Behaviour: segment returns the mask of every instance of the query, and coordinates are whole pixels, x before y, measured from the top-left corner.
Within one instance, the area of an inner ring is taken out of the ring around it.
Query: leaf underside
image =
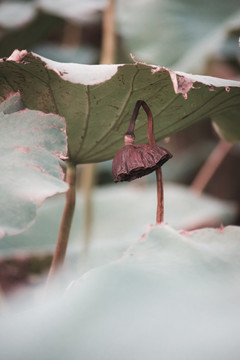
[[[10,91],[20,91],[25,107],[58,114],[66,119],[68,142],[68,152],[71,160],[77,164],[81,163],[98,162],[112,158],[123,143],[123,136],[127,129],[129,120],[136,101],[142,99],[149,105],[153,113],[154,119],[155,136],[157,140],[170,135],[202,119],[210,117],[214,120],[223,112],[227,114],[226,121],[234,122],[235,134],[227,134],[227,140],[235,140],[240,138],[240,123],[234,114],[240,105],[240,83],[216,78],[197,76],[174,72],[164,68],[138,63],[126,65],[96,65],[62,64],[23,51],[18,52],[16,56],[0,62],[0,81],[1,85],[0,96],[3,100]],[[141,110],[136,125],[136,143],[147,142],[147,121],[145,115]]]

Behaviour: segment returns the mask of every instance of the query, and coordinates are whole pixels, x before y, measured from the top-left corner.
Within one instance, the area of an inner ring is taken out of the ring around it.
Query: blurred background
[[[151,0],[32,0],[27,1],[0,1],[0,57],[9,57],[14,49],[25,49],[59,62],[70,62],[86,64],[111,63],[133,63],[133,58],[137,61],[163,66],[176,70],[236,80],[240,80],[240,51],[239,47],[240,25],[240,5],[239,0]],[[164,140],[161,144],[173,154],[173,159],[162,168],[165,182],[165,220],[175,228],[189,230],[205,226],[215,226],[233,224],[239,225],[240,191],[239,143],[231,145],[219,139],[212,126],[210,119],[206,119]],[[80,248],[80,252],[85,253],[90,246],[90,239],[97,246],[101,242],[111,242],[114,238],[113,246],[116,258],[125,249],[130,240],[136,240],[144,231],[145,227],[155,219],[155,179],[153,175],[130,184],[112,184],[111,161],[98,164],[79,166],[78,177],[78,199],[71,237],[70,258],[74,252],[75,247]],[[0,245],[0,282],[3,291],[7,293],[24,284],[35,283],[39,273],[48,268],[51,260],[51,254],[55,245],[65,197],[58,196],[47,201],[39,211],[36,223],[24,233],[2,239]],[[107,251],[103,256],[108,257]]]

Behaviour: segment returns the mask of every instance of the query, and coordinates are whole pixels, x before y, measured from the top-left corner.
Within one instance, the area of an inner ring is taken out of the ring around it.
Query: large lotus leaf
[[[106,258],[114,259],[132,239],[140,237],[148,225],[155,222],[156,214],[156,185],[143,186],[132,183],[107,186],[96,188],[93,193],[93,207],[91,235],[91,245],[86,263],[83,268],[88,268],[95,261],[100,264]],[[191,229],[206,226],[215,226],[232,224],[237,216],[237,209],[233,204],[205,195],[200,195],[190,191],[187,187],[174,184],[167,183],[164,190],[165,198],[165,221],[175,229]],[[52,251],[54,250],[65,200],[63,194],[47,200],[39,210],[37,219],[33,225],[23,233],[12,236],[5,236],[0,245],[0,253],[8,256],[12,253],[19,251]],[[79,251],[84,247],[84,219],[85,215],[84,206],[84,198],[82,192],[77,192],[77,198],[76,209],[73,220],[70,239],[70,246],[71,262],[74,250],[78,263]]]
[[[200,2],[197,0],[161,0],[141,1],[141,6],[139,0],[127,1],[129,0],[121,0],[117,2],[117,10],[116,15],[118,32],[122,35],[125,48],[128,52],[133,54],[138,60],[145,61],[149,63],[165,65],[177,70],[200,72],[202,71],[208,57],[219,52],[229,30],[239,25],[240,13],[240,6],[238,0],[231,0],[227,2],[216,0],[204,0]],[[237,50],[238,46],[237,38],[235,44],[231,43],[229,47]]]
[[[46,114],[39,111],[31,110],[26,109],[22,110],[22,104],[18,94],[15,94],[1,104],[0,110],[1,156],[0,172],[1,172],[0,182],[1,186],[0,191],[1,206],[0,225],[0,238],[5,234],[14,234],[24,230],[28,226],[32,223],[36,215],[36,210],[47,197],[67,191],[67,185],[62,179],[63,175],[59,163],[59,156],[66,154],[66,144],[65,123],[64,119],[55,114]]]
[[[70,360],[80,359],[111,359],[120,360],[125,359],[180,360],[192,359],[201,360],[223,359],[238,360],[240,351],[239,335],[240,329],[240,294],[239,290],[240,272],[240,232],[238,227],[229,227],[221,229],[207,229],[181,234],[165,225],[153,228],[143,237],[129,248],[121,259],[86,273],[67,290],[62,297],[59,293],[40,300],[37,306],[29,303],[29,299],[17,309],[2,310],[0,325],[0,358],[11,360],[34,359]]]
[[[176,73],[165,68],[136,63],[128,65],[87,65],[59,63],[47,59],[43,59],[31,53],[15,51],[9,59],[0,61],[0,76],[1,88],[0,96],[5,96],[12,90],[21,92],[22,99],[28,108],[49,112],[57,113],[66,118],[67,128],[69,156],[76,163],[98,162],[112,158],[123,143],[123,136],[127,129],[130,116],[137,100],[141,99],[146,101],[152,110],[155,121],[155,134],[157,139],[163,138],[210,115],[212,118],[223,111],[229,111],[229,118],[238,123],[238,118],[231,119],[232,109],[239,108],[240,100],[240,82],[208,77],[195,76],[183,73]],[[147,126],[146,115],[141,111],[136,127],[136,139],[138,143],[147,141]],[[238,125],[234,136],[240,136],[240,125]]]

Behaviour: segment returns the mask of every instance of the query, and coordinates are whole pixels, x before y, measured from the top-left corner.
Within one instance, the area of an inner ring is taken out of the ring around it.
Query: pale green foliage
[[[24,305],[18,305],[17,309],[5,310],[0,322],[0,358],[11,360],[41,359],[64,360],[86,359],[97,360],[148,359],[183,360],[192,358],[197,360],[228,359],[234,360],[238,358],[240,350],[239,338],[240,324],[238,320],[240,315],[239,300],[240,302],[239,281],[240,232],[238,227],[228,227],[224,229],[207,229],[183,233],[179,233],[165,225],[152,227],[143,238],[131,245],[122,258],[85,274],[81,278],[70,285],[63,295],[56,293],[39,301],[35,306],[29,304],[26,298]]]
[[[0,146],[2,159],[0,165],[1,179],[0,177],[1,188],[0,192],[1,196],[0,237],[6,234],[14,234],[24,230],[32,223],[36,215],[36,210],[47,197],[67,191],[67,186],[63,179],[62,171],[59,165],[58,158],[66,153],[66,140],[64,119],[54,114],[45,114],[39,111],[25,109],[21,110],[23,106],[20,99],[19,94],[15,94],[1,104],[0,113],[1,145]]]

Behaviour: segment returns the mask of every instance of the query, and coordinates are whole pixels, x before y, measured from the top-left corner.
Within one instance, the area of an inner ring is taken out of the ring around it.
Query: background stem
[[[115,63],[116,36],[115,31],[115,0],[109,0],[108,5],[105,10],[103,16],[102,39],[102,43],[100,64],[111,64]],[[83,250],[85,254],[88,249],[90,242],[90,238],[93,219],[92,193],[94,186],[94,182],[96,171],[96,164],[85,164],[82,169],[81,175],[82,177],[81,186],[84,195],[85,209],[84,236],[84,248]]]
[[[66,181],[69,186],[69,188],[66,194],[66,200],[61,222],[59,232],[57,243],[53,258],[48,277],[49,282],[56,273],[58,269],[62,267],[65,257],[69,236],[75,207],[76,191],[76,165],[70,163],[66,163]]]
[[[81,188],[83,192],[84,204],[84,239],[83,237],[84,242],[83,253],[87,252],[90,243],[92,226],[93,220],[93,211],[92,194],[95,182],[96,166],[95,164],[85,164],[82,168],[82,170],[80,176],[80,188]]]
[[[232,144],[229,143],[223,140],[220,140],[198,173],[193,181],[191,185],[191,189],[200,193],[202,193],[207,184],[210,180],[232,147]]]
[[[102,41],[102,50],[100,64],[111,64],[115,62],[116,39],[115,30],[115,15],[114,17],[115,9],[115,1],[113,0],[109,0],[108,5],[104,13],[103,18],[103,27],[102,32],[103,30]]]

